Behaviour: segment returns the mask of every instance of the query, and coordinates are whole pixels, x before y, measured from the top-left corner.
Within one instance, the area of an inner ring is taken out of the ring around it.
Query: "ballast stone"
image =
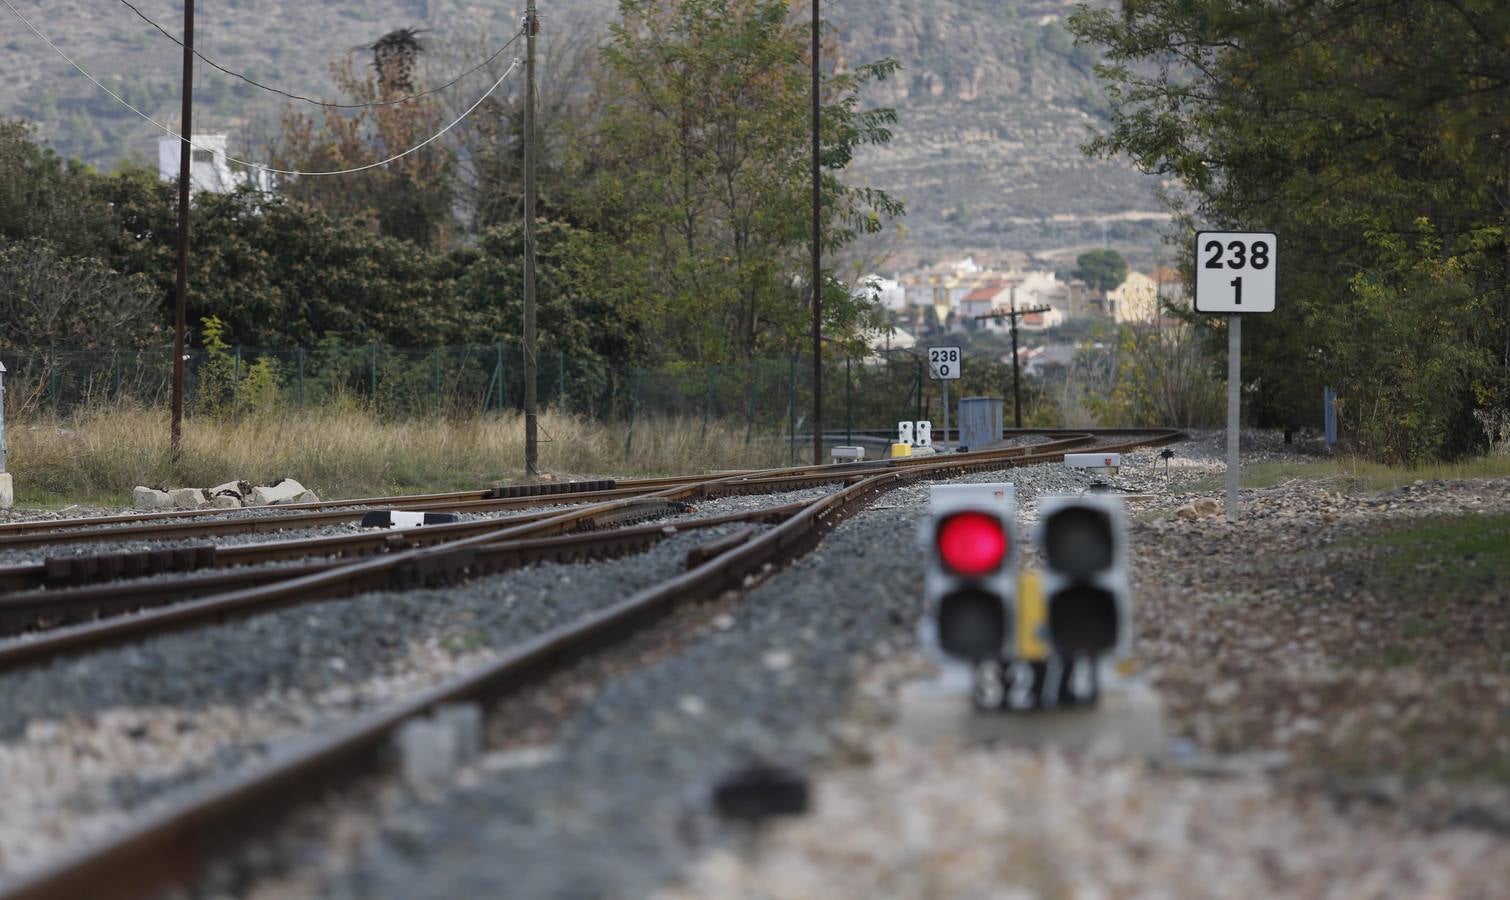
[[[136,486],[133,490],[133,507],[139,509],[174,509],[174,502],[168,492],[143,486]]]
[[[215,494],[210,499],[210,504],[212,508],[219,509],[240,509],[243,505],[240,498],[232,494]]]

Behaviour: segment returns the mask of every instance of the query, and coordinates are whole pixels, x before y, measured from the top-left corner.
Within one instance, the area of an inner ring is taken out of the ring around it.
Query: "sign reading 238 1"
[[[1199,313],[1269,313],[1275,310],[1277,239],[1273,233],[1198,232],[1196,236],[1195,308]]]

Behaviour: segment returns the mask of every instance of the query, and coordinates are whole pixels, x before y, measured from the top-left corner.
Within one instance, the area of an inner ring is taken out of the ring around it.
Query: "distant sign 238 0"
[[[959,347],[937,347],[928,349],[928,357],[930,378],[934,380],[956,380],[961,377],[962,355]]]

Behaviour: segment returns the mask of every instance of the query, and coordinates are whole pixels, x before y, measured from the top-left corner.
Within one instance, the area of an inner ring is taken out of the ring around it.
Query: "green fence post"
[[[436,348],[433,353],[434,373],[434,388],[436,409],[439,410],[442,404],[441,381],[441,352],[439,348]]]
[[[566,413],[567,409],[565,383],[565,355],[563,350],[558,353],[558,401],[562,414]]]
[[[495,370],[498,386],[497,395],[497,404],[496,408],[501,410],[507,403],[506,369],[504,359],[504,345],[501,341],[496,344],[496,361]]]
[[[752,360],[750,364],[749,376],[747,384],[747,430],[745,442],[747,446],[752,442],[755,400],[756,363]]]
[[[718,368],[715,364],[708,369],[706,390],[701,432],[700,443],[705,443],[711,415],[714,386],[714,379]]]
[[[122,390],[122,371],[120,357],[120,350],[117,348],[112,350],[113,366],[113,392],[115,402],[119,403]]]
[[[370,400],[373,411],[376,412],[378,405],[378,376],[377,372],[378,360],[378,346],[374,343],[370,348]]]
[[[625,458],[626,464],[630,457],[633,437],[637,414],[637,407],[640,394],[641,370],[634,369],[634,386],[631,401],[628,426],[625,445]]]
[[[796,407],[795,392],[796,358],[794,354],[789,359],[789,377],[788,408],[789,430],[789,464],[795,465],[795,411]]]
[[[305,403],[305,348],[299,347],[296,352],[297,366],[297,400],[299,408],[303,410]]]
[[[242,347],[238,344],[234,349],[233,381],[232,385],[233,391],[233,415],[239,415],[239,388],[242,354]]]

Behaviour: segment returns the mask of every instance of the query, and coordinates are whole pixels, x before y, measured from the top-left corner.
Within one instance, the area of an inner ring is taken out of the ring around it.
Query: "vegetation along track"
[[[1059,461],[1066,450],[1089,443],[1094,437],[1082,435],[1032,447],[921,458],[893,465],[852,468],[834,474],[849,483],[813,503],[795,508],[776,527],[737,543],[725,541],[689,559],[689,570],[586,616],[522,642],[483,665],[402,700],[354,718],[251,769],[186,790],[182,797],[134,824],[0,886],[0,900],[51,898],[141,896],[174,883],[188,882],[217,853],[246,838],[251,822],[266,826],[299,803],[321,795],[321,791],[384,768],[387,739],[400,724],[443,703],[490,700],[523,689],[590,652],[622,642],[685,603],[737,588],[813,548],[826,532],[889,489],[920,479],[953,477],[970,472]],[[441,560],[461,561],[503,537],[504,531],[304,575],[285,583],[226,596],[244,599],[263,591],[282,597],[369,588],[378,574],[430,554],[442,572]],[[1127,450],[1176,442],[1185,436],[1173,430],[1116,434],[1104,450]],[[706,487],[701,484],[659,493],[688,495]],[[585,516],[601,506],[561,515]]]

